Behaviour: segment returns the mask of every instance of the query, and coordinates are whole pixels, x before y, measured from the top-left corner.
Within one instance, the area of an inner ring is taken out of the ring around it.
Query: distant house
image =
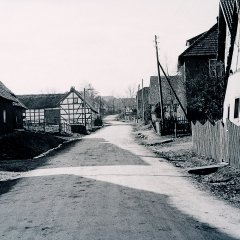
[[[138,117],[142,118],[144,114],[144,120],[147,121],[152,116],[148,116],[149,111],[150,113],[149,96],[149,87],[145,87],[139,90],[138,90],[136,95],[137,105]]]
[[[164,114],[164,118],[167,119],[172,118],[177,119],[182,118],[180,119],[184,119],[185,117],[184,113],[179,104],[172,90],[165,77],[161,77],[162,93],[163,97],[162,102],[163,102]],[[160,109],[160,102],[159,85],[158,76],[151,76],[150,78],[149,93],[149,103],[151,107],[151,110],[152,120],[156,120],[156,118],[161,118],[159,110],[158,112],[155,110]],[[185,87],[183,83],[182,79],[180,76],[176,75],[177,76],[170,76],[168,77],[173,88],[178,97],[185,109],[186,111],[186,98]]]
[[[0,134],[4,134],[8,133],[13,132],[14,129],[19,129],[23,128],[23,114],[26,109],[26,106],[18,99],[14,93],[12,93],[0,80]]]
[[[224,122],[228,119],[237,125],[240,125],[240,59],[239,54],[240,24],[239,26],[240,14],[239,12],[240,8],[240,0],[230,0],[226,1],[220,0],[219,19],[219,40],[218,59],[224,62],[225,70],[226,73],[225,80],[227,86],[226,91],[224,102],[223,119]]]
[[[137,106],[136,99],[134,98],[121,98],[122,112],[127,120],[131,120],[136,117],[137,110]]]
[[[182,77],[186,90],[187,109],[188,119],[193,120],[207,119],[210,116],[208,107],[209,105],[210,110],[219,111],[219,113],[215,112],[211,115],[221,115],[221,109],[214,109],[213,103],[222,101],[218,98],[219,92],[216,87],[220,87],[224,72],[222,65],[217,59],[218,47],[218,24],[216,24],[207,31],[187,40],[187,44],[188,48],[181,54],[179,55],[178,60],[179,71]],[[216,89],[216,92],[212,91]]]
[[[117,108],[116,110],[116,98],[113,96],[102,96],[102,101],[104,109],[104,112],[107,114],[114,114],[112,113],[116,112]]]
[[[84,100],[80,93],[72,87],[68,93],[62,94],[49,94],[27,95],[20,95],[19,98],[28,108],[26,112],[26,125],[43,128],[41,130],[47,130],[44,128],[51,126],[52,131],[62,131],[65,125],[71,125],[72,130],[77,129],[77,126],[85,126],[85,123],[87,129],[92,128],[97,112],[86,100],[84,104]]]

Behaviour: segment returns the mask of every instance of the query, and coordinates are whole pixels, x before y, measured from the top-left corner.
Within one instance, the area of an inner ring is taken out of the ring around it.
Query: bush
[[[94,121],[94,126],[102,126],[103,124],[103,122],[101,118],[99,117],[97,117]]]

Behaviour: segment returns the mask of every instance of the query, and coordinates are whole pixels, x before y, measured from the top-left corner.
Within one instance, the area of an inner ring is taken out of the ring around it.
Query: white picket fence
[[[207,121],[203,126],[200,122],[192,123],[192,131],[193,149],[197,154],[212,158],[220,162],[228,162],[232,166],[236,168],[240,168],[240,127],[227,120],[225,125],[220,121],[216,121],[214,125]]]

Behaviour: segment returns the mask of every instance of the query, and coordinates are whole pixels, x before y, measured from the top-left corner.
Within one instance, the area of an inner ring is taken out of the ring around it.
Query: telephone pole
[[[143,90],[144,92],[143,85],[143,78],[142,80],[142,119],[144,122],[144,93]]]
[[[101,102],[101,95],[99,99],[100,101],[99,114],[100,119],[102,119],[101,107],[102,103]]]
[[[85,128],[87,124],[86,117],[86,90],[84,87],[84,124]]]
[[[158,48],[157,40],[157,36],[155,34],[155,45],[156,51],[157,65],[158,75],[159,95],[160,99],[159,99],[160,104],[161,116],[161,136],[164,130],[165,123],[164,118],[164,114],[163,103],[162,86],[160,73],[160,69],[159,66],[160,68]]]
[[[139,93],[140,89],[140,85],[138,85],[138,90],[136,95],[137,105],[137,122],[138,124],[139,110],[139,102],[140,96],[139,98],[140,91]]]

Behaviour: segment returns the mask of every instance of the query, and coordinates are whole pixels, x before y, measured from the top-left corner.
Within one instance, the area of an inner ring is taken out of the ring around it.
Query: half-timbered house
[[[70,126],[73,132],[78,131],[83,128],[89,129],[93,127],[93,123],[96,118],[97,111],[89,104],[87,100],[85,101],[81,94],[73,87],[72,87],[69,92],[62,94],[48,94],[26,95],[20,95],[19,97],[21,100],[28,108],[26,112],[26,127],[31,130],[48,131],[58,131],[69,132],[68,126]]]
[[[72,126],[76,126],[81,125],[86,126],[87,129],[93,127],[94,120],[96,119],[97,110],[94,109],[90,104],[90,103],[85,100],[84,102],[84,99],[79,92],[72,87],[70,91],[71,92],[66,93],[59,103],[60,111],[61,122],[64,123],[64,122],[68,123]]]

